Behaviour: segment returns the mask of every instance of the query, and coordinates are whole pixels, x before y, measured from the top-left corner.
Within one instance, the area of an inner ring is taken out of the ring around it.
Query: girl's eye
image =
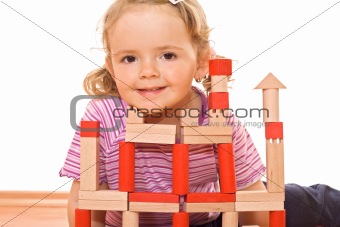
[[[171,53],[166,53],[163,55],[166,60],[172,60],[176,57],[175,54]]]
[[[124,57],[122,61],[125,63],[131,63],[137,60],[136,59],[136,58],[132,56],[127,56],[125,57]]]

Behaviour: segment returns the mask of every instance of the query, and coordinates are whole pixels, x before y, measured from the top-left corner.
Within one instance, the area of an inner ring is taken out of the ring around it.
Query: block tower
[[[238,212],[251,211],[270,211],[270,227],[285,227],[283,161],[283,135],[282,122],[279,122],[278,111],[278,89],[285,87],[270,73],[256,88],[263,89],[263,100],[264,108],[268,109],[269,115],[263,118],[266,126],[267,172],[267,190],[261,191],[237,191],[236,185],[234,153],[232,141],[232,126],[226,125],[226,116],[229,105],[228,82],[232,73],[232,61],[228,59],[212,59],[209,64],[209,70],[212,84],[208,99],[209,103],[209,113],[210,117],[208,126],[199,126],[197,118],[189,118],[184,111],[180,121],[180,143],[176,143],[176,125],[146,124],[144,118],[138,117],[138,109],[129,106],[125,142],[119,143],[119,190],[99,190],[98,148],[99,150],[99,122],[81,122],[81,176],[80,181],[79,204],[76,210],[76,227],[91,227],[91,210],[106,210],[123,211],[123,227],[139,227],[139,212],[162,212],[173,213],[173,227],[189,227],[189,213],[206,212],[222,212],[223,227],[238,227]],[[172,144],[172,193],[135,192],[135,143],[147,143]],[[219,170],[220,192],[216,193],[189,193],[189,144],[217,144]],[[184,196],[185,200],[183,209],[180,209],[180,196]]]

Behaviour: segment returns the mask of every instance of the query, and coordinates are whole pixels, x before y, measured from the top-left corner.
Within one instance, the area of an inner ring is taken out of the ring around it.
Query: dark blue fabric
[[[318,184],[307,187],[301,186],[297,184],[286,184],[285,189],[285,198],[286,220],[286,227],[314,227],[318,226],[329,227],[340,227],[340,191],[334,189],[328,186],[329,185]],[[215,221],[202,225],[195,225],[189,227],[222,227],[222,214]]]

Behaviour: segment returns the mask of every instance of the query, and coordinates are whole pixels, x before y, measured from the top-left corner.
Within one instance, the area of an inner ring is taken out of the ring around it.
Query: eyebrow
[[[180,51],[184,50],[183,48],[178,46],[172,45],[163,45],[165,46],[160,46],[155,48],[156,50],[160,50],[161,52],[161,50],[174,49]],[[120,49],[113,53],[112,51],[111,55],[117,55],[123,53],[133,53],[137,51],[133,49]]]

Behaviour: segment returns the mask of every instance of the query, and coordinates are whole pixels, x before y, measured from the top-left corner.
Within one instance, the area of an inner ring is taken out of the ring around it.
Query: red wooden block
[[[229,93],[227,92],[212,92],[210,93],[209,94],[209,109],[228,109],[229,107]]]
[[[119,191],[129,192],[133,192],[134,191],[135,181],[135,143],[127,142],[120,142],[119,145]]]
[[[286,227],[286,215],[285,210],[281,211],[270,211],[270,227]]]
[[[76,208],[75,211],[75,227],[91,227],[91,211],[89,210],[83,210]]]
[[[225,202],[235,202],[236,200],[236,194],[230,193],[223,194],[225,193],[190,193],[185,197],[185,201],[189,203],[201,203],[208,202],[206,203]]]
[[[98,121],[81,121],[80,128],[80,136],[83,137],[99,137],[100,135],[100,122]]]
[[[184,195],[188,193],[189,191],[189,145],[187,144],[174,144],[173,147],[173,174],[172,185],[173,183],[172,193],[179,195]]]
[[[136,193],[129,193],[129,201],[132,202],[151,202],[170,203],[179,203],[179,195],[176,195],[168,193],[159,193],[143,192],[140,192]]]
[[[189,227],[189,213],[185,212],[178,212],[180,213],[175,213],[173,214],[172,225],[174,227]]]
[[[235,165],[233,145],[233,144],[229,143],[227,144],[218,144],[218,153],[219,171],[220,179],[221,193],[236,193],[236,184]]]
[[[266,122],[265,125],[265,135],[266,139],[275,139],[280,138],[278,139],[283,139],[283,122]]]
[[[210,76],[219,75],[224,75],[228,76],[232,75],[232,60],[230,59],[213,59],[209,61],[209,74]]]

